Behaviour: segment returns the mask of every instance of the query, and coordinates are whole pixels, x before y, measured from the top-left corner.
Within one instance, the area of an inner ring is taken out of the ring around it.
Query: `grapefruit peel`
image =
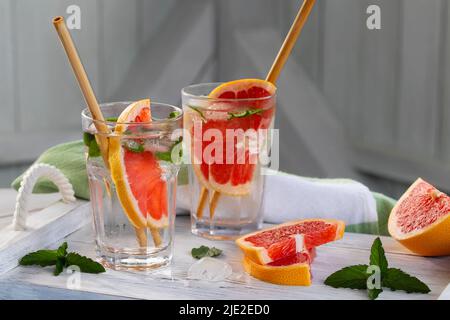
[[[138,117],[143,108],[150,108],[150,100],[146,99],[133,103],[125,109],[119,117],[114,132],[116,136],[110,138],[109,155],[109,159],[111,170],[111,175],[116,187],[117,194],[124,211],[132,224],[139,229],[149,227],[153,233],[154,229],[165,228],[168,224],[168,220],[167,213],[158,220],[154,219],[149,213],[143,213],[140,208],[138,202],[134,196],[129,183],[124,162],[124,149],[121,142],[121,136],[128,128],[131,122]],[[160,177],[155,177],[155,179],[160,179]]]

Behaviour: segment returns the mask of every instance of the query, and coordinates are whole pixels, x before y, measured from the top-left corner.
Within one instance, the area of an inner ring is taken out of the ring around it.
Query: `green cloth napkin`
[[[73,186],[77,198],[89,200],[89,191],[87,175],[85,164],[84,145],[82,141],[77,141],[59,145],[51,148],[46,151],[37,159],[35,163],[44,163],[52,165],[58,168],[68,179]],[[348,226],[346,231],[351,232],[373,234],[388,235],[387,224],[388,218],[391,211],[396,202],[395,200],[379,193],[373,193],[377,206],[378,222],[371,222]],[[50,193],[58,191],[56,187],[51,181],[43,179],[36,184],[33,193]],[[180,185],[188,184],[187,167],[182,167],[178,179]],[[23,175],[21,175],[12,182],[12,188],[19,190]]]

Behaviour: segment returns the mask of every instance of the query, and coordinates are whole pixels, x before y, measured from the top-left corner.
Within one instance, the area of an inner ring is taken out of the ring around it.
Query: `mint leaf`
[[[38,265],[42,267],[56,265],[58,255],[56,250],[38,250],[40,251],[33,252],[26,255],[19,260],[19,264],[23,266]]]
[[[222,250],[221,250],[217,248],[213,247],[211,248],[210,248],[208,252],[208,256],[212,257],[216,257],[221,255],[222,254]]]
[[[110,117],[105,119],[107,123],[108,122],[117,122],[118,121],[118,117]]]
[[[172,162],[173,164],[172,154],[175,148],[179,146],[182,142],[183,140],[181,136],[178,141],[171,147],[169,151],[165,152],[156,152],[155,154],[158,159],[163,161]],[[180,159],[183,155],[182,149],[180,149],[179,154]]]
[[[62,273],[65,267],[75,265],[79,267],[81,272],[92,273],[98,273],[105,272],[104,266],[88,258],[73,252],[71,253],[67,253],[68,246],[66,241],[56,250],[41,250],[26,255],[20,259],[19,264],[24,266],[37,265],[43,267],[55,265],[54,275],[57,276]]]
[[[354,265],[342,269],[332,274],[326,279],[324,283],[329,286],[336,288],[367,289],[367,280],[369,275],[367,273],[368,265]]]
[[[88,152],[89,157],[93,158],[102,156],[101,155],[101,152],[96,140],[95,139],[95,138],[91,141]]]
[[[98,274],[106,271],[104,267],[100,264],[89,258],[85,257],[73,252],[67,254],[66,259],[66,266],[77,266],[79,267],[81,272],[88,273]]]
[[[85,146],[90,147],[91,141],[96,139],[95,138],[94,135],[90,134],[91,133],[84,132],[83,135],[83,141],[85,145]]]
[[[390,288],[392,290],[402,290],[408,292],[406,293],[411,293],[415,292],[420,293],[429,293],[431,290],[427,285],[417,278],[408,274],[401,270],[396,268],[389,268],[385,277],[382,282],[384,287]]]
[[[259,114],[263,112],[265,110],[261,109],[251,109],[243,111],[232,113],[234,112],[230,112],[228,113],[229,117],[228,120],[231,120],[237,118],[243,118],[257,114]]]
[[[378,298],[379,294],[383,292],[383,290],[381,289],[368,289],[368,296],[370,300],[374,300]]]
[[[387,274],[388,266],[388,262],[380,239],[379,237],[374,240],[374,241],[371,248],[370,261],[370,265],[375,265],[379,267],[381,272],[382,277]]]
[[[57,250],[57,256],[60,257],[65,257],[67,254],[67,250],[68,246],[67,242],[64,242]]]
[[[182,114],[178,111],[174,111],[170,113],[168,119],[172,119],[176,118]]]
[[[381,286],[394,290],[402,290],[410,293],[414,292],[423,293],[427,293],[431,291],[429,287],[417,278],[406,273],[400,269],[392,268],[388,268],[388,262],[380,238],[376,238],[371,248],[370,261],[371,266],[376,266],[380,268],[381,274]],[[367,289],[368,291],[368,297],[372,300],[377,299],[379,295],[384,291],[380,288],[368,289],[367,286],[367,282],[370,275],[367,274],[369,266],[365,265],[356,265],[354,266],[346,267],[332,274],[325,280],[325,284],[337,288]]]
[[[198,113],[202,119],[202,120],[206,121],[206,119],[203,113],[200,109],[201,108],[191,106],[187,106],[191,109]]]
[[[203,257],[207,256],[207,255],[209,251],[209,247],[205,246],[202,246],[198,248],[194,248],[191,250],[191,254],[194,258],[199,259],[203,258]]]
[[[60,275],[62,273],[65,266],[65,257],[58,257],[56,263],[54,273],[55,277],[56,276]]]
[[[128,141],[127,140],[124,144],[124,147],[128,150],[135,153],[141,153],[145,151],[144,146],[136,141],[132,140]]]
[[[89,133],[85,132],[83,134],[83,141],[86,147],[87,145],[88,149],[88,153],[89,157],[93,158],[98,157],[101,155],[99,146],[98,145],[96,141],[95,136]]]
[[[197,248],[193,248],[191,251],[191,255],[196,259],[200,259],[204,257],[216,257],[222,254],[222,250],[219,249],[214,247],[210,248],[202,245],[201,247]]]
[[[172,158],[171,153],[170,151],[166,152],[156,152],[155,154],[158,159],[162,161],[172,162]]]

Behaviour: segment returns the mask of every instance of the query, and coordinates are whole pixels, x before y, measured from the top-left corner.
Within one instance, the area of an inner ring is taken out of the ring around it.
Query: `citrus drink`
[[[262,224],[262,206],[264,182],[263,169],[269,165],[266,157],[270,152],[270,136],[275,114],[275,87],[265,81],[253,79],[245,79],[223,84],[194,85],[183,90],[184,132],[188,136],[185,142],[185,148],[188,154],[188,159],[191,163],[189,173],[190,185],[192,230],[194,234],[216,239],[232,239],[240,235],[260,228]]]
[[[94,122],[86,109],[82,114],[87,169],[96,237],[97,252],[100,259],[106,266],[116,269],[147,269],[169,264],[172,258],[173,232],[175,213],[175,201],[178,167],[171,159],[170,155],[175,147],[181,143],[181,131],[177,133],[182,124],[182,113],[180,109],[168,105],[152,103],[148,99],[132,103],[114,103],[100,106],[110,132],[100,133],[96,131]],[[106,137],[108,153],[106,157],[101,153],[98,144],[100,134]]]

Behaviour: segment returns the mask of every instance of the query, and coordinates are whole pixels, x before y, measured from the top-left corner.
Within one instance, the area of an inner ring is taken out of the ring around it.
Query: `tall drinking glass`
[[[186,159],[190,161],[189,172],[192,233],[212,239],[233,239],[241,235],[261,228],[263,220],[262,213],[264,182],[263,169],[269,165],[270,140],[276,106],[276,96],[245,99],[214,99],[207,97],[220,83],[191,85],[181,91],[184,114],[185,150],[187,154]]]
[[[142,111],[146,118],[140,114],[127,123],[117,123],[118,118],[130,103],[125,101],[100,105],[109,133],[101,133],[96,130],[95,121],[87,108],[82,114],[86,162],[94,221],[97,255],[105,266],[115,269],[136,269],[141,270],[159,267],[169,264],[172,258],[175,213],[177,176],[179,168],[172,160],[171,155],[181,142],[182,109],[161,103],[152,103],[151,109]],[[101,154],[98,142],[100,136],[106,137],[108,148],[108,155]]]

